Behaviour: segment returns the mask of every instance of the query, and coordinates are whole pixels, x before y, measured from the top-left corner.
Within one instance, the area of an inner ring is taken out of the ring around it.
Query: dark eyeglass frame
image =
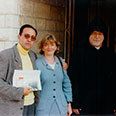
[[[35,41],[36,39],[36,38],[33,34],[32,36],[29,34],[24,34],[25,39],[28,40],[29,40],[30,37],[31,39],[31,41]]]

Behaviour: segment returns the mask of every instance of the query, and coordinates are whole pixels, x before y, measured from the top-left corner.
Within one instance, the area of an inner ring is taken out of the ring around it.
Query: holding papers
[[[40,74],[40,70],[16,70],[14,71],[13,80],[13,86],[18,87],[27,87],[27,86],[31,88],[32,91],[42,90],[41,89]]]

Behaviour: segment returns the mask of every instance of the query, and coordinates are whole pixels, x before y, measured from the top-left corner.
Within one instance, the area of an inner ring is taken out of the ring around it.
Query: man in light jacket
[[[29,115],[33,116],[35,113],[35,103],[39,102],[38,101],[38,96],[39,98],[38,92],[32,91],[31,92],[29,87],[22,88],[24,87],[14,87],[13,84],[13,74],[15,69],[24,70],[34,70],[34,67],[33,67],[35,59],[37,58],[36,54],[32,51],[29,49],[31,49],[33,44],[36,39],[37,34],[37,30],[33,27],[31,25],[25,24],[20,29],[18,36],[18,40],[19,40],[18,44],[17,44],[11,48],[4,50],[0,52],[0,115],[3,116],[31,116]]]

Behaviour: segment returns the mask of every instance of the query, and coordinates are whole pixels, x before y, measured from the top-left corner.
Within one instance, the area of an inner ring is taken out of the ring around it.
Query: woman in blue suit
[[[36,69],[40,70],[41,72],[41,78],[42,90],[40,93],[40,100],[37,109],[36,116],[70,116],[72,112],[71,104],[72,100],[72,93],[71,84],[68,76],[66,72],[67,71],[64,71],[61,65],[60,61],[56,55],[56,54],[59,50],[60,43],[59,43],[53,35],[48,34],[48,35],[44,37],[44,38],[39,41],[38,46],[39,44],[40,53],[42,56],[37,59],[35,63]],[[62,58],[61,61],[63,62]]]

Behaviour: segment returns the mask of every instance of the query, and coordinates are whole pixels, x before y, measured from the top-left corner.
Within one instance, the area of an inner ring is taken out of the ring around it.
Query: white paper
[[[41,89],[40,74],[40,70],[16,70],[14,71],[13,80],[13,86],[18,87],[27,87],[27,86],[31,88],[32,91],[42,90]]]

